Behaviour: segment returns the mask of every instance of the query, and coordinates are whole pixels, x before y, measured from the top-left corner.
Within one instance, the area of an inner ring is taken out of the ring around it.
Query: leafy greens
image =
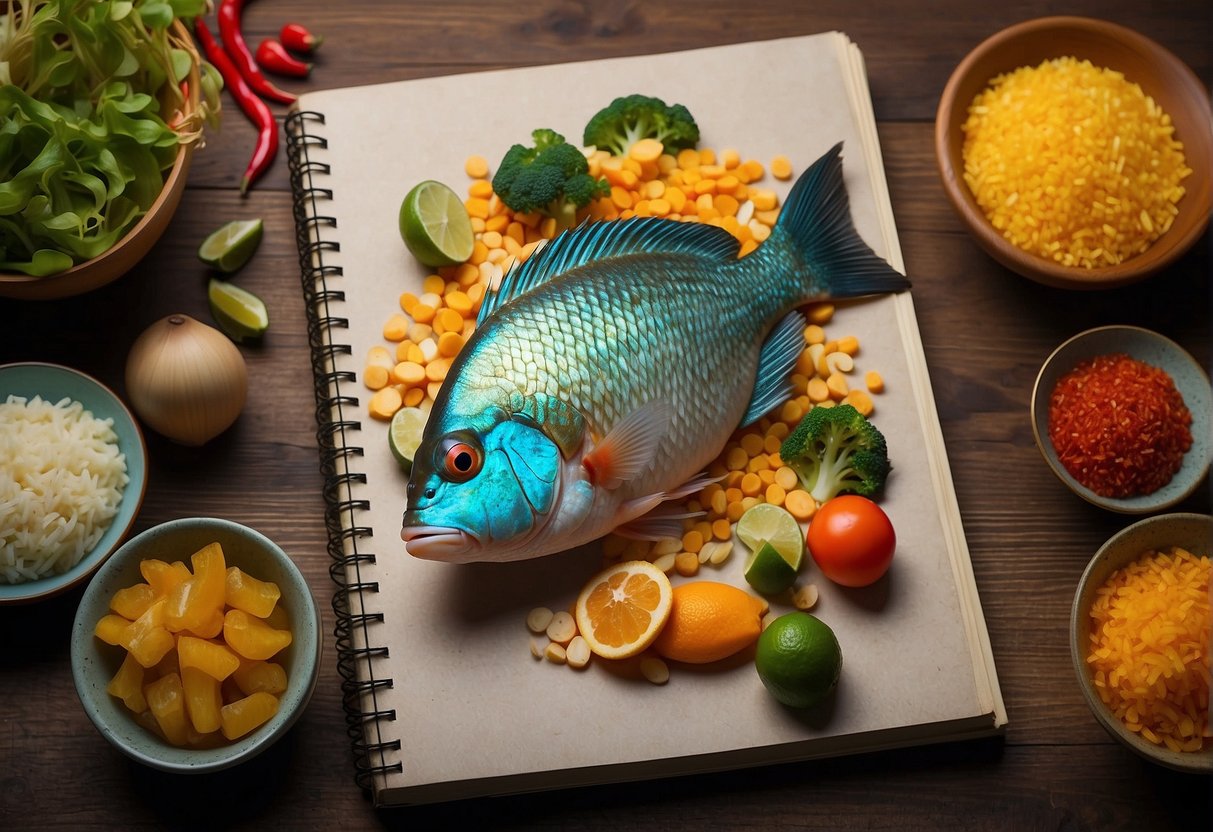
[[[175,19],[202,14],[206,0],[11,0],[0,19],[0,269],[40,276],[56,273],[107,251],[140,219],[162,191],[165,171],[173,165],[180,144],[199,141],[203,122],[212,121],[218,110],[219,75],[199,57],[188,40],[182,41],[169,29]],[[196,60],[202,73],[201,104],[189,113],[182,84]]]

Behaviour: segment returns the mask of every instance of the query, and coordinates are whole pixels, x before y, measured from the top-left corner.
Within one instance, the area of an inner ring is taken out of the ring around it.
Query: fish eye
[[[478,446],[464,439],[456,437],[448,437],[441,445],[441,467],[447,479],[458,482],[462,482],[470,479],[480,472],[483,462],[483,455]]]

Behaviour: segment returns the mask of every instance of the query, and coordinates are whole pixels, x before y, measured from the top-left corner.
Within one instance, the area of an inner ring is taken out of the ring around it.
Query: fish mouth
[[[405,525],[401,531],[401,538],[405,543],[406,552],[410,555],[422,559],[444,561],[465,559],[479,544],[475,537],[463,530],[451,527],[422,525]]]

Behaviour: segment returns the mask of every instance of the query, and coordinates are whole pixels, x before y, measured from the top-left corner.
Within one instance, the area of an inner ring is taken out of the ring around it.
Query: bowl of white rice
[[[146,445],[138,423],[120,398],[106,386],[86,374],[61,365],[32,362],[0,365],[0,604],[28,603],[57,595],[86,579],[123,541],[131,529],[143,499],[146,482]]]

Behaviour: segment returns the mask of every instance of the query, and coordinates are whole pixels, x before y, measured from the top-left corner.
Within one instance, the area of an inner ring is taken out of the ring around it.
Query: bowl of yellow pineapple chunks
[[[129,540],[97,571],[79,603],[71,636],[71,662],[76,689],[85,711],[100,733],[126,755],[152,768],[178,773],[201,773],[232,767],[257,755],[283,736],[302,714],[315,688],[322,640],[318,607],[302,574],[282,548],[253,528],[219,518],[183,518],[154,526]]]

